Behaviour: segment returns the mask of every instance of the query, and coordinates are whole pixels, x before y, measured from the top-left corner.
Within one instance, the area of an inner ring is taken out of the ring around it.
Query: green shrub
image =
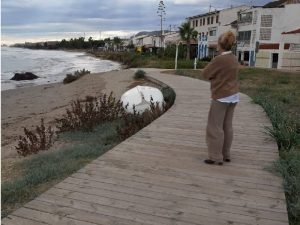
[[[166,103],[167,108],[168,108],[173,105],[174,102],[176,97],[176,93],[175,92],[171,87],[167,86],[168,87],[164,87],[161,89],[164,99],[164,100]]]
[[[134,75],[134,79],[137,79],[135,80],[145,78],[145,76],[146,72],[143,70],[140,69],[136,71]]]
[[[203,61],[210,62],[212,58],[210,57],[205,57],[200,60]]]
[[[277,82],[280,84],[289,84],[290,82],[290,78],[289,77],[285,75],[282,75],[277,78]]]
[[[19,136],[19,138],[18,145],[14,148],[16,148],[18,154],[25,157],[26,156],[31,154],[35,154],[42,150],[46,150],[50,148],[53,142],[53,138],[54,132],[50,126],[47,128],[45,127],[43,118],[42,120],[41,118],[41,125],[36,127],[35,131],[31,131],[24,127],[24,131],[25,135],[23,136]]]
[[[154,103],[152,98],[151,97],[150,105],[150,109],[145,111],[141,114],[136,111],[135,106],[133,106],[133,113],[124,113],[121,120],[122,122],[121,126],[118,129],[118,133],[120,137],[124,140],[129,137],[131,136],[149,124],[163,114],[166,110],[166,105],[164,104],[163,103],[162,107],[157,103],[159,102]]]
[[[120,100],[117,101],[113,95],[111,92],[109,96],[105,94],[99,98],[88,96],[85,102],[83,103],[79,100],[71,102],[71,109],[67,109],[65,114],[60,119],[56,119],[56,126],[59,132],[74,130],[93,131],[94,127],[98,125],[103,122],[110,121],[117,119],[122,115],[124,109]]]
[[[281,153],[281,158],[275,163],[275,167],[276,171],[280,173],[284,179],[283,184],[286,196],[290,224],[296,225],[300,224],[300,151],[292,151],[290,152],[285,152]]]
[[[286,150],[288,151],[297,146],[300,138],[297,123],[293,119],[289,117],[287,113],[284,111],[282,106],[266,97],[262,94],[253,97],[253,101],[263,107],[271,121],[273,127],[267,127],[267,132],[276,140],[279,150]]]
[[[90,71],[84,69],[80,71],[78,71],[78,70],[73,73],[75,74],[67,74],[63,81],[64,84],[67,84],[79,79],[80,78],[85,75],[88,74],[90,74]]]

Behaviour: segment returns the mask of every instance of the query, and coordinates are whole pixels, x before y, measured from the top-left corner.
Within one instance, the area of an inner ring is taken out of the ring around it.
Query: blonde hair
[[[218,43],[221,48],[226,51],[230,51],[232,48],[234,44],[236,39],[234,33],[230,31],[228,31],[220,35],[218,39]]]

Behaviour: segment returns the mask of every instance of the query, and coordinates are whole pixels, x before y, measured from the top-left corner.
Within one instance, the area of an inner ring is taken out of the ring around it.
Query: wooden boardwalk
[[[176,101],[173,107],[161,117],[135,135],[120,144],[105,154],[13,213],[1,223],[6,225],[65,224],[91,225],[96,224],[113,225],[117,224],[126,225],[148,224],[153,225],[187,225],[191,224],[212,225],[287,225],[288,221],[285,198],[282,186],[282,179],[273,175],[265,170],[278,156],[276,143],[264,133],[264,125],[271,125],[260,107],[251,103],[249,97],[242,95],[235,114],[234,125],[235,134],[232,149],[232,162],[221,166],[207,165],[202,162],[207,156],[207,150],[205,142],[205,130],[210,100],[209,83],[185,77],[161,74],[156,70],[148,70],[148,75],[153,77],[173,87],[177,95]]]

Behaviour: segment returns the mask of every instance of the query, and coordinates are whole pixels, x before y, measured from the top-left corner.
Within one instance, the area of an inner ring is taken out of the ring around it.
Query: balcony
[[[250,47],[250,40],[244,40],[242,41],[237,41],[237,47]]]

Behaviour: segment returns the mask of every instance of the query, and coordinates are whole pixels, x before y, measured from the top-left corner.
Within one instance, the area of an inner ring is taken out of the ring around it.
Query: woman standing
[[[235,42],[235,36],[230,30],[220,36],[218,40],[218,49],[220,54],[216,57],[207,65],[203,71],[203,76],[211,82],[211,104],[208,119],[206,134],[206,140],[208,148],[208,159],[204,160],[205,163],[222,165],[223,161],[230,162],[230,150],[233,138],[232,120],[235,107],[239,100],[239,90],[237,78],[239,64],[234,54],[232,54],[231,50]]]

